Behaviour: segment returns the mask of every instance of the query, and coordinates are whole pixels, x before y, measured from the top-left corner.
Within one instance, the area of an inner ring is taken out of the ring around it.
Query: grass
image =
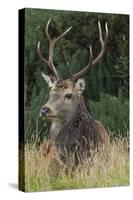
[[[85,160],[83,164],[74,169],[71,165],[68,169],[65,165],[63,167],[55,158],[55,154],[52,150],[47,157],[45,154],[45,150],[39,149],[36,145],[32,144],[26,144],[25,147],[25,191],[29,192],[34,191],[60,190],[69,189],[95,188],[100,187],[122,186],[129,185],[129,151],[128,140],[124,138],[120,138],[112,141],[109,145],[107,149],[99,152],[93,152],[90,158]],[[46,141],[45,144],[46,146]]]

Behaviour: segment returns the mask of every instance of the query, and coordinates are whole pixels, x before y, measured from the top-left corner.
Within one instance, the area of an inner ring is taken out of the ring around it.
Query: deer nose
[[[45,117],[50,110],[50,108],[49,108],[45,106],[43,107],[42,108],[40,112],[40,116]]]

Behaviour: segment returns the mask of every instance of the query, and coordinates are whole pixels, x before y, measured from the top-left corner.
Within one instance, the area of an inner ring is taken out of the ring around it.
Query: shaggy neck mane
[[[80,99],[76,106],[74,111],[71,115],[61,127],[57,135],[54,140],[55,146],[62,152],[65,148],[65,151],[70,152],[72,153],[76,151],[81,152],[85,152],[86,148],[85,147],[89,145],[92,138],[92,134],[93,124],[94,121],[87,110],[83,99]]]

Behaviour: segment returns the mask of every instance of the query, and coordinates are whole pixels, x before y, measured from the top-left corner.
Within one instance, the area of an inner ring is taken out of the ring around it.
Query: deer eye
[[[72,93],[69,93],[65,95],[65,98],[70,99],[72,98]]]

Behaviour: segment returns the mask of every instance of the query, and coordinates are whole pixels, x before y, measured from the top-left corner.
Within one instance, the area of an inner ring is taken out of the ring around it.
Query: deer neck
[[[55,140],[54,139],[54,137],[55,139],[62,125],[62,123],[58,120],[54,120],[51,125],[50,131],[50,135],[51,139]]]
[[[64,131],[64,127],[66,127],[70,125],[71,123],[74,124],[79,123],[81,121],[87,120],[88,123],[92,121],[92,118],[88,111],[87,111],[84,100],[82,99],[80,99],[79,102],[77,102],[76,106],[73,113],[69,115],[65,121],[57,120],[57,119],[53,121],[52,122],[50,130],[50,136],[54,141],[60,131],[61,130],[63,129]]]

